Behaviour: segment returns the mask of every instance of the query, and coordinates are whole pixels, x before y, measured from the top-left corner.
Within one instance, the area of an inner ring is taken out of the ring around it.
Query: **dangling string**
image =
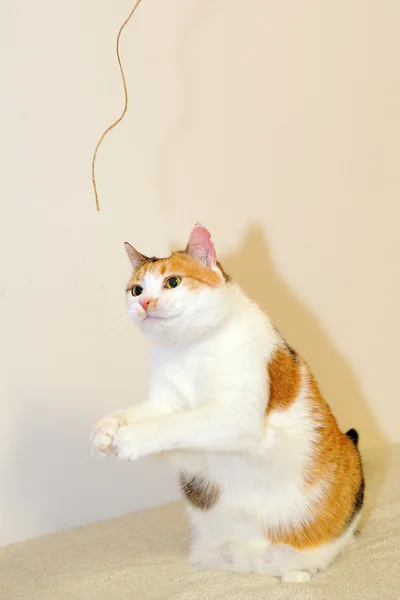
[[[119,124],[126,114],[128,107],[128,94],[125,76],[120,56],[119,47],[121,34],[133,15],[142,0],[136,0],[135,5],[126,19],[121,26],[118,33],[116,43],[116,52],[122,80],[124,90],[125,102],[123,110],[119,118],[112,123],[102,134],[97,144],[93,155],[92,164],[92,180],[94,191],[97,211],[100,211],[100,207],[95,174],[95,166],[98,150],[103,140],[108,133]]]

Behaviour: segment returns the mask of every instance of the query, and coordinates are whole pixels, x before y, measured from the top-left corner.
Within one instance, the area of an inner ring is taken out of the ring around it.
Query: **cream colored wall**
[[[173,498],[177,491],[169,471],[153,460],[129,464],[96,461],[89,456],[88,433],[94,421],[105,412],[143,399],[146,385],[147,346],[132,326],[117,321],[124,311],[124,285],[129,271],[122,244],[126,238],[145,253],[166,254],[171,245],[183,244],[192,225],[199,220],[211,228],[222,262],[270,314],[287,337],[309,360],[343,427],[357,426],[364,447],[400,439],[399,348],[400,326],[399,235],[400,44],[398,34],[400,3],[384,0],[321,1],[144,0],[123,39],[121,48],[130,92],[130,109],[125,121],[110,135],[99,152],[98,172],[101,212],[96,214],[90,179],[91,152],[101,130],[119,113],[123,100],[114,51],[115,33],[133,2],[21,0],[13,9],[20,22],[10,29],[12,3],[2,0],[3,22],[15,47],[18,93],[4,97],[2,139],[17,138],[16,159],[5,143],[2,204],[1,335],[2,340],[0,511],[8,517],[0,524],[3,543],[119,514]],[[7,51],[2,57],[9,65],[13,56]]]

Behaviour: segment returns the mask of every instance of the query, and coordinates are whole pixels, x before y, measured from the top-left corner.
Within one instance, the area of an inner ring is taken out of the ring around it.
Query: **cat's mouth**
[[[168,316],[157,315],[157,314],[146,313],[144,316],[143,321],[149,320],[162,321],[169,321],[174,318],[174,315]]]

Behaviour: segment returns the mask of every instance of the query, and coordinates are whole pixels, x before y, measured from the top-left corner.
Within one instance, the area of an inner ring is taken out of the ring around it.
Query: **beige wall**
[[[102,211],[96,214],[90,179],[91,152],[100,131],[119,113],[123,99],[114,53],[114,35],[133,2],[70,1],[66,3],[19,0],[16,44],[18,97],[12,93],[3,112],[2,139],[17,137],[17,160],[2,175],[1,330],[2,359],[0,441],[0,511],[8,517],[0,526],[2,543],[122,513],[174,497],[177,490],[169,472],[154,460],[130,465],[96,461],[89,456],[88,433],[94,421],[105,412],[143,398],[146,382],[147,345],[132,326],[116,321],[124,311],[124,285],[129,271],[121,243],[127,238],[145,253],[166,254],[171,245],[183,244],[191,226],[199,220],[210,227],[225,266],[274,319],[286,336],[309,360],[343,427],[357,426],[364,447],[400,439],[399,348],[400,327],[399,236],[400,44],[398,34],[400,3],[388,0],[284,1],[250,0],[144,0],[121,43],[131,102],[126,120],[108,138],[99,152],[98,179]],[[9,1],[1,0],[6,26],[11,18]],[[4,144],[3,166],[10,157],[10,145]]]

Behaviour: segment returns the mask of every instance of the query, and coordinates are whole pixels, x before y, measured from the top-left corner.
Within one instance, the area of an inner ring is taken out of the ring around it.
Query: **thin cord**
[[[92,164],[92,180],[94,191],[97,211],[100,211],[100,207],[95,174],[95,166],[98,150],[103,140],[108,133],[119,124],[126,114],[128,107],[128,93],[125,76],[120,56],[119,47],[121,34],[133,15],[142,0],[136,0],[136,3],[128,16],[121,26],[118,33],[116,43],[116,52],[122,80],[124,90],[125,102],[123,110],[119,118],[112,123],[102,134],[97,144],[93,155]]]

